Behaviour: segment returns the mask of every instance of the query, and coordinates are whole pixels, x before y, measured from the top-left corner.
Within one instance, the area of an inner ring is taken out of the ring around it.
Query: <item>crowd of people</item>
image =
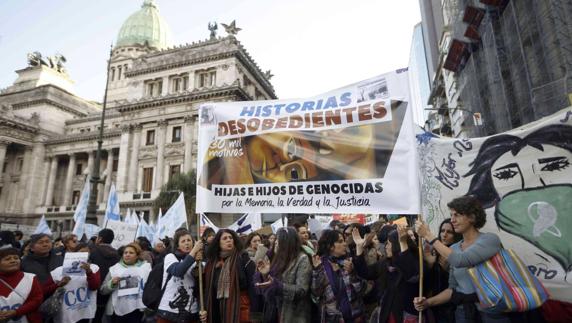
[[[438,232],[432,232],[427,224],[420,221],[403,225],[381,220],[367,226],[356,223],[347,226],[335,220],[317,236],[309,230],[304,220],[277,230],[276,234],[264,235],[254,232],[244,237],[229,229],[206,229],[197,240],[187,229],[179,229],[173,237],[168,237],[153,244],[143,237],[116,250],[111,246],[115,232],[103,228],[97,236],[85,242],[73,234],[54,241],[50,235],[36,234],[23,243],[21,233],[0,232],[0,322],[123,322],[210,322],[278,322],[282,323],[341,322],[419,322],[420,311],[425,322],[536,322],[571,319],[570,308],[560,303],[521,313],[491,313],[481,308],[468,274],[467,269],[493,257],[502,247],[498,235],[480,232],[486,221],[486,216],[478,201],[471,197],[460,197],[450,202],[451,218],[442,221]],[[72,275],[64,265],[65,253],[88,252],[87,260],[79,264],[80,272]],[[420,276],[419,249],[423,251],[423,296],[419,295]],[[417,245],[420,240],[425,242],[421,249]]]

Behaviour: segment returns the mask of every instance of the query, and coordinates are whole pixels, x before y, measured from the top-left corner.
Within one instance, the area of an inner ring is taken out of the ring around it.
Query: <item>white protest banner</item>
[[[34,233],[37,228],[37,226],[18,224],[2,223],[1,225],[0,223],[0,228],[4,231],[15,231],[17,230],[22,231],[25,237],[29,237]]]
[[[65,255],[63,264],[62,269],[62,276],[78,276],[85,275],[85,270],[80,267],[81,263],[87,263],[88,259],[88,252],[66,252]]]
[[[137,224],[131,224],[119,221],[108,220],[107,223],[106,228],[111,229],[114,233],[114,239],[112,243],[111,242],[112,247],[117,249],[122,246],[130,243],[134,241],[136,237],[138,226]]]
[[[487,222],[482,230],[495,233],[500,237],[504,247],[514,250],[526,264],[533,274],[542,280],[553,298],[561,301],[572,302],[572,243],[572,166],[572,108],[567,108],[549,117],[507,132],[489,137],[466,139],[439,138],[428,132],[417,134],[422,183],[421,187],[424,217],[436,234],[441,221],[451,216],[447,203],[458,196],[473,195],[482,203],[487,215]]]
[[[197,161],[197,212],[248,213],[260,212],[285,213],[401,213],[415,214],[419,212],[418,172],[416,161],[415,140],[409,101],[408,75],[406,69],[385,74],[332,91],[326,94],[306,99],[267,101],[221,102],[205,104],[200,107],[200,119]]]

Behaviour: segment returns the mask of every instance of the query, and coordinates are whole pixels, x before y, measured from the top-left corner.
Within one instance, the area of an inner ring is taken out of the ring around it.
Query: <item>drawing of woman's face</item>
[[[491,174],[494,187],[501,198],[518,186],[522,189],[562,183],[572,183],[572,168],[570,164],[572,161],[572,153],[567,150],[551,145],[543,145],[544,152],[538,149],[530,146],[523,147],[515,157],[510,151],[500,156],[491,167]]]

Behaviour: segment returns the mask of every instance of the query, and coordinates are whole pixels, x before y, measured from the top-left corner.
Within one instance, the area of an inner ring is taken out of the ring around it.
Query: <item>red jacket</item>
[[[17,316],[26,315],[27,319],[30,323],[42,323],[42,318],[38,310],[43,301],[43,295],[42,288],[37,277],[34,277],[30,293],[21,307],[16,310]],[[10,285],[11,287],[15,289],[23,278],[25,273],[21,271],[17,271],[9,274],[4,273],[0,273],[0,278]],[[13,291],[5,285],[0,283],[0,296],[7,297]]]

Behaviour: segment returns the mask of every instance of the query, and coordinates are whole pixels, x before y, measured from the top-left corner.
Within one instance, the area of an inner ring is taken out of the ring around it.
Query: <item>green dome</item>
[[[151,47],[158,49],[163,49],[170,46],[171,36],[169,27],[160,15],[154,0],[145,0],[140,10],[131,15],[123,24],[119,32],[117,39],[116,47],[139,45],[143,45],[147,44]]]

